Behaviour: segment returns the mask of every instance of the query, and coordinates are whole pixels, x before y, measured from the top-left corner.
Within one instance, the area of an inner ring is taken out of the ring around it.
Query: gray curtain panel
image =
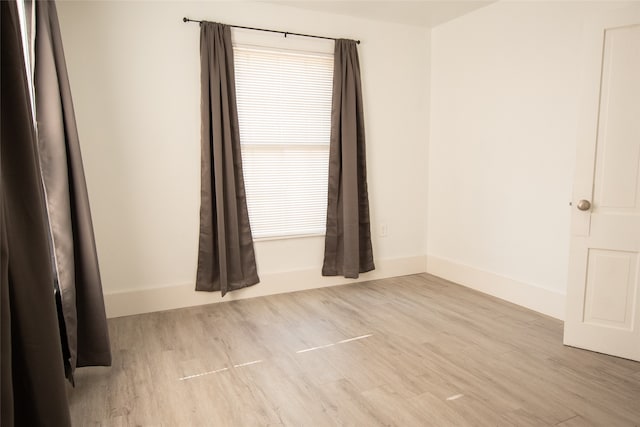
[[[363,108],[359,60],[356,41],[339,39],[335,43],[331,133],[330,146],[327,220],[326,229],[324,263],[322,271],[323,276],[342,275],[347,278],[358,278],[359,274],[373,270],[374,264],[371,240],[368,195],[366,173],[366,157]]]
[[[253,242],[248,215],[242,167],[235,87],[234,63],[230,27],[222,24],[203,22],[200,28],[201,89],[201,196],[199,248],[197,270],[196,291],[221,291],[223,296],[230,291],[253,285],[259,282],[256,266]]]
[[[45,188],[57,280],[59,287],[68,354],[68,375],[72,376],[76,366],[111,365],[111,355],[102,288],[84,172],[70,88],[55,3],[51,1],[36,1],[35,6],[36,21],[35,38],[35,87],[36,111],[41,167]]]
[[[53,293],[54,284],[46,226],[45,211],[35,132],[32,119],[31,104],[24,61],[16,1],[0,1],[1,27],[1,63],[0,174],[0,379],[1,384],[0,423],[3,427],[24,426],[71,426],[70,420],[58,323]]]

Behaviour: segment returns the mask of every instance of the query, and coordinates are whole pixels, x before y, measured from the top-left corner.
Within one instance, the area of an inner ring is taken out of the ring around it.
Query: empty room
[[[640,426],[640,1],[329,1],[2,0],[2,104],[0,166],[1,426],[67,426]]]

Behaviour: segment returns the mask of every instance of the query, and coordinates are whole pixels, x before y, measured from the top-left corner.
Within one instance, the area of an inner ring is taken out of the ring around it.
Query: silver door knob
[[[577,204],[577,208],[582,211],[586,211],[590,209],[591,208],[591,204],[590,201],[586,200],[582,199],[584,200],[580,200]]]

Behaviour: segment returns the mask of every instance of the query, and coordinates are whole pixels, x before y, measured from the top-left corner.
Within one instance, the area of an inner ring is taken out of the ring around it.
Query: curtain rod
[[[251,30],[278,33],[283,34],[286,38],[288,34],[289,35],[293,35],[297,36],[314,38],[330,40],[337,40],[336,38],[321,36],[305,34],[275,30],[265,29],[250,27],[234,25],[229,25],[230,27]],[[199,23],[206,22],[208,21],[194,20],[183,16],[183,22],[186,23],[190,22]],[[360,44],[360,40],[356,40],[356,44]]]

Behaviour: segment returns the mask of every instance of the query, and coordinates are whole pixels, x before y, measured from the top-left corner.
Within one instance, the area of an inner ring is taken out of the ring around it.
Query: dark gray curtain
[[[45,218],[45,210],[36,141],[16,3],[12,1],[0,1],[1,27],[1,50],[0,191],[0,376],[1,383],[0,423],[3,427],[24,426],[71,426],[65,387],[64,369],[53,290],[54,285]]]
[[[102,289],[90,210],[70,88],[55,3],[51,1],[36,1],[35,6],[36,21],[35,38],[35,94],[40,160],[45,187],[55,266],[63,321],[63,349],[67,358],[68,376],[72,376],[76,366],[111,365],[111,355]]]
[[[224,24],[202,22],[200,37],[201,81],[201,196],[199,248],[196,283],[196,291],[221,291],[223,296],[230,291],[253,285],[259,282],[256,266],[253,243],[247,208],[243,175],[236,101],[234,65],[230,28]]]
[[[361,273],[373,270],[374,266],[370,227],[368,196],[366,174],[366,159],[363,109],[360,70],[356,41],[340,39],[335,42],[331,133],[330,148],[327,220],[324,262],[322,272],[324,276],[342,275],[348,278],[357,278]]]

